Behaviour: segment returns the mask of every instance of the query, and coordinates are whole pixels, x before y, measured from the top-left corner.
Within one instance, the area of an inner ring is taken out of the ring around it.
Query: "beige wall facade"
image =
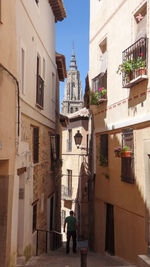
[[[16,2],[16,22],[17,66],[17,70],[20,92],[20,135],[18,139],[15,163],[15,176],[13,196],[13,214],[12,219],[11,266],[15,266],[18,258],[22,257],[22,261],[26,261],[33,255],[46,252],[46,230],[47,232],[47,249],[51,248],[50,237],[50,231],[55,230],[59,230],[56,225],[61,223],[55,220],[57,212],[60,219],[60,207],[55,200],[58,187],[55,182],[55,173],[52,167],[51,142],[51,135],[55,136],[60,134],[59,121],[59,106],[58,102],[59,92],[59,80],[57,71],[55,45],[55,23],[57,15],[55,16],[52,9],[51,1],[26,1],[22,0]],[[59,14],[62,11],[57,10]],[[65,18],[62,15],[61,19]]]
[[[88,132],[88,118],[83,118],[81,115],[81,118],[70,119],[70,121],[67,127],[63,129],[62,134],[62,156],[63,164],[62,168],[61,191],[61,201],[62,223],[62,234],[63,230],[64,221],[65,217],[69,216],[70,209],[74,211],[78,222],[78,237],[82,237],[85,240],[88,236],[88,211],[87,190],[86,185],[87,187],[88,176],[87,171],[88,173],[88,163],[87,148],[88,142],[87,138]],[[74,140],[74,136],[79,130],[83,137],[81,145],[79,149],[77,147]],[[66,241],[66,237],[65,233],[63,237]],[[73,114],[70,115],[73,116]]]
[[[1,237],[0,244],[0,265],[6,267],[4,266],[9,266],[10,255],[11,233],[12,200],[13,193],[14,177],[15,162],[14,161],[16,151],[16,147],[17,121],[17,93],[18,95],[17,86],[17,79],[16,52],[16,32],[15,21],[16,17],[15,8],[15,3],[12,1],[1,1],[0,12],[0,52],[0,100],[1,104],[0,105],[0,148],[0,233]]]
[[[117,74],[118,65],[122,63],[122,52],[132,46],[133,51],[135,48],[133,44],[138,41],[143,33],[143,37],[149,38],[149,22],[150,10],[149,1],[140,1],[136,0],[132,1],[125,0],[115,1],[91,1],[90,20],[90,61],[89,68],[90,86],[92,91],[93,85],[93,79],[103,72],[107,70],[107,100],[101,103],[97,106],[91,104],[90,108],[93,115],[94,127],[94,162],[96,162],[94,168],[96,174],[95,183],[95,250],[101,252],[107,251],[114,254],[122,257],[132,262],[137,262],[138,254],[143,254],[147,252],[149,235],[148,230],[148,212],[150,208],[148,195],[149,189],[149,180],[150,174],[148,170],[150,148],[149,145],[149,122],[150,114],[149,103],[150,99],[149,84],[149,67],[147,71],[145,78],[137,82],[133,79],[131,86],[122,88],[122,75]],[[121,179],[122,173],[123,159],[115,157],[114,152],[114,148],[123,144],[123,131],[130,128],[133,130],[133,138],[134,150],[132,155],[134,162],[134,182],[130,183]],[[100,162],[99,157],[101,144],[100,139],[103,134],[108,135],[108,163],[104,167]],[[144,20],[147,15],[147,21],[139,33],[136,17],[139,13],[143,14]],[[112,229],[113,226],[113,251],[109,250],[109,245],[107,239]],[[149,45],[147,42],[146,53],[147,68],[149,65]],[[108,217],[110,216],[112,221],[109,226]],[[106,59],[104,56],[104,45],[105,47]],[[93,10],[97,10],[96,15]],[[139,48],[138,53],[142,53]]]

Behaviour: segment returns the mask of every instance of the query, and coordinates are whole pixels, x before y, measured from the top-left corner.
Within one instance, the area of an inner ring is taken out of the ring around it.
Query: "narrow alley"
[[[55,251],[51,251],[47,254],[45,254],[35,257],[37,256],[32,257],[26,265],[21,265],[21,263],[16,266],[19,267],[26,267],[24,266],[33,267],[48,267],[46,266],[53,267],[80,267],[81,265],[81,261],[80,252],[79,248],[76,254],[72,254],[72,250],[69,255],[65,255],[65,246],[64,246]],[[124,260],[116,256],[111,256],[108,254],[101,254],[92,252],[88,252],[87,259],[87,266],[85,265],[84,267],[89,267],[110,266],[134,266],[136,267],[136,265],[132,265]]]

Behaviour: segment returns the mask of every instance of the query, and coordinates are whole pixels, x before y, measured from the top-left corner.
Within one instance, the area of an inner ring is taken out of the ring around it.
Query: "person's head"
[[[70,212],[70,216],[73,216],[74,212],[71,210]]]

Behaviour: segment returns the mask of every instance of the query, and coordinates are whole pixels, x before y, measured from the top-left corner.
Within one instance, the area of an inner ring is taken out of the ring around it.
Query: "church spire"
[[[73,42],[73,47],[71,59],[70,64],[70,70],[77,70],[76,60],[75,55],[74,47],[74,43]]]

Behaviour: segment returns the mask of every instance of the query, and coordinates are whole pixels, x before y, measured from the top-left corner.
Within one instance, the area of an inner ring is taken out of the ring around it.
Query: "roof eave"
[[[63,2],[62,0],[49,0],[49,2],[55,17],[55,22],[60,21],[61,21],[67,16],[66,13]]]

